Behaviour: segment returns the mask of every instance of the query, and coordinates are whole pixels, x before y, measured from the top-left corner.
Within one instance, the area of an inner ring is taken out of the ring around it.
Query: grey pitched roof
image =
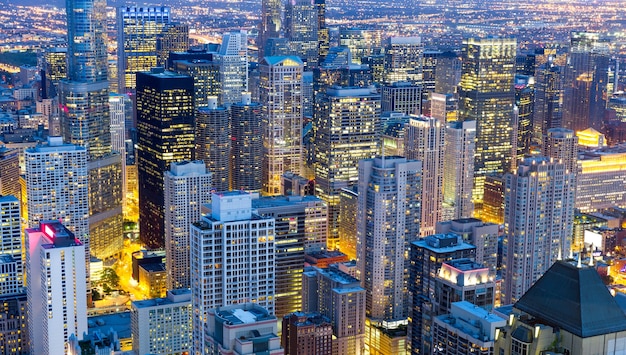
[[[601,280],[594,268],[585,266],[579,268],[565,261],[557,261],[521,298],[514,307],[552,326],[557,326],[582,338],[622,331],[626,330],[626,316]]]

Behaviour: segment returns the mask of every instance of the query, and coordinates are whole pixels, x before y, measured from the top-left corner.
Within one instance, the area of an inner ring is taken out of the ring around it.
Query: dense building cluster
[[[325,0],[263,0],[257,27],[225,31],[217,43],[198,43],[189,24],[168,6],[117,6],[114,29],[107,28],[105,0],[67,0],[67,45],[42,48],[37,66],[21,66],[10,99],[0,95],[0,327],[0,354],[222,355],[585,354],[620,354],[626,349],[625,263],[626,191],[626,99],[617,45],[603,32],[572,31],[568,43],[542,43],[532,48],[512,36],[467,36],[455,47],[421,36],[391,34],[379,29],[329,25]],[[115,33],[116,51],[109,50],[109,33]]]

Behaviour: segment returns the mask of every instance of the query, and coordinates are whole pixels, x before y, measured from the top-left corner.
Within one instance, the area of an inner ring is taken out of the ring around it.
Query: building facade
[[[137,163],[139,187],[139,211],[140,241],[150,249],[164,247],[164,198],[163,175],[171,162],[193,160],[194,156],[195,141],[194,134],[195,130],[193,78],[157,68],[150,72],[141,72],[137,74],[137,144],[138,156]]]
[[[165,229],[165,247],[168,266],[167,271],[167,289],[171,290],[190,287],[190,278],[189,229],[191,224],[200,220],[201,216],[201,209],[204,204],[210,203],[212,174],[207,171],[205,164],[201,160],[191,162],[175,162],[170,165],[170,170],[165,172],[164,183]]]

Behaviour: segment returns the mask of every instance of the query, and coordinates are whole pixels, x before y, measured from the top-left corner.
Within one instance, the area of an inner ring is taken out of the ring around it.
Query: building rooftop
[[[488,268],[479,263],[476,262],[470,259],[465,258],[461,259],[452,260],[444,263],[452,267],[461,271],[466,271],[484,269],[488,269]]]
[[[169,296],[165,298],[157,298],[145,300],[135,301],[132,302],[132,307],[137,308],[149,308],[159,306],[164,306],[171,305],[189,303],[190,305],[191,299],[191,291],[187,289],[180,289],[176,290],[171,290],[167,291]]]
[[[448,233],[444,234],[434,234],[420,240],[412,242],[413,245],[419,248],[427,249],[436,253],[448,253],[463,250],[475,249],[475,246],[472,245],[463,241],[462,237],[453,233]]]
[[[269,314],[269,312],[263,307],[250,303],[246,304],[242,304],[218,308],[215,311],[216,316],[224,320],[226,325],[232,325],[247,324],[274,319],[275,319],[275,316]]]
[[[88,317],[88,331],[90,335],[98,331],[101,333],[107,334],[111,328],[117,333],[120,339],[131,338],[131,323],[130,314],[129,310],[124,312]]]
[[[323,203],[323,200],[315,196],[311,195],[306,195],[302,196],[298,195],[299,196],[266,196],[252,199],[252,208],[255,209],[269,208],[274,207],[291,206],[295,204],[316,203]],[[307,181],[309,179],[304,179]]]
[[[626,331],[626,316],[603,283],[595,268],[586,266],[578,267],[569,262],[557,261],[519,300],[514,307],[554,327],[559,327],[571,333],[583,338],[622,331]]]

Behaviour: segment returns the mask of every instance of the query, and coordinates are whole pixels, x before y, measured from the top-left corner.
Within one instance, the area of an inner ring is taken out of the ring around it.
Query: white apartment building
[[[514,173],[505,174],[505,196],[503,262],[504,274],[503,305],[517,301],[543,274],[557,260],[568,256],[571,249],[574,213],[575,191],[572,187],[576,180],[575,173],[567,171],[565,164],[545,157],[532,157],[524,160]]]
[[[263,161],[262,165],[263,179],[263,190],[266,195],[279,195],[281,190],[281,176],[288,171],[300,175],[302,170],[303,160],[302,132],[303,124],[303,111],[302,80],[303,62],[296,56],[270,56],[263,58],[260,64],[260,81],[259,94],[263,115],[262,129],[263,143]]]
[[[176,289],[167,292],[167,298],[158,298],[132,302],[131,307],[131,331],[133,346],[133,351],[137,354],[152,354],[173,355],[190,353],[192,344],[191,290],[187,289]]]
[[[473,215],[474,207],[472,200],[472,192],[474,176],[474,162],[476,130],[476,121],[455,122],[447,123],[445,136],[444,153],[444,160],[448,164],[444,164],[443,181],[443,209],[447,219],[469,218]]]
[[[208,172],[203,161],[183,161],[170,164],[170,170],[165,172],[164,183],[165,229],[165,244],[167,263],[167,290],[190,288],[189,237],[191,223],[199,221],[201,217],[201,206],[210,202],[211,196],[211,184],[212,174]]]
[[[26,149],[25,154],[28,227],[32,228],[37,227],[42,220],[58,220],[79,239],[84,246],[85,252],[85,262],[87,266],[90,259],[89,226],[88,169],[87,160],[87,153],[85,148],[72,144],[65,144],[61,137],[48,137],[47,144]]]
[[[193,316],[193,354],[204,354],[209,340],[205,337],[208,333],[207,317],[210,309],[236,304],[251,302],[266,308],[270,314],[274,314],[275,302],[275,249],[274,242],[275,234],[274,219],[252,213],[251,201],[252,195],[244,192],[233,191],[212,194],[211,212],[190,227],[191,281]]]
[[[82,242],[69,230],[62,223],[54,221],[40,221],[38,227],[25,229],[25,237],[28,242],[26,255],[27,275],[27,303],[28,325],[31,354],[63,354],[67,352],[68,340],[72,334],[80,339],[88,329],[87,314],[86,282],[87,278],[85,260],[85,248]]]
[[[434,118],[421,116],[419,117],[412,117],[406,127],[405,136],[405,155],[407,159],[418,160],[422,161],[422,180],[421,215],[420,236],[426,236],[431,235],[435,233],[436,223],[442,220],[443,185],[444,163],[444,146],[445,124]]]
[[[357,265],[361,282],[366,291],[366,316],[378,320],[396,320],[406,318],[408,309],[408,295],[407,291],[408,273],[408,261],[404,258],[408,251],[410,242],[417,240],[419,235],[421,212],[421,189],[422,165],[420,161],[407,160],[401,157],[384,157],[359,161],[359,188],[357,218]]]

